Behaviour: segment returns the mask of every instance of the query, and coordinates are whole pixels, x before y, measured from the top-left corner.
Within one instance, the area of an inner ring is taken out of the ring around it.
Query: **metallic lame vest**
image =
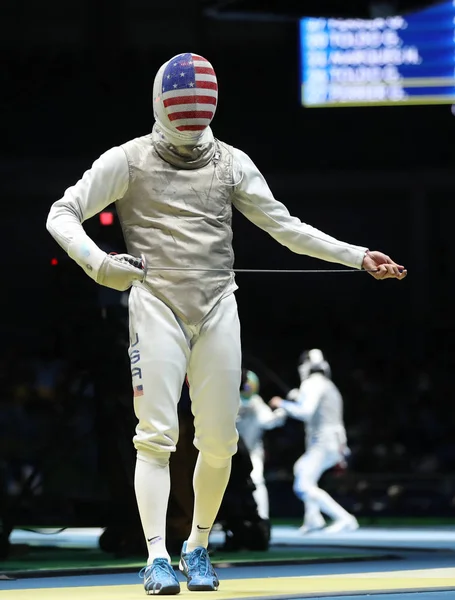
[[[191,324],[199,323],[221,298],[237,289],[233,273],[228,270],[233,268],[234,256],[232,245],[232,210],[231,197],[233,189],[232,148],[216,141],[214,157],[197,168],[185,168],[174,166],[161,158],[156,149],[151,134],[133,140],[122,145],[128,160],[130,177],[128,189],[124,197],[116,202],[116,206],[128,252],[136,256],[145,255],[148,263],[147,275],[143,285],[172,309],[174,313],[186,323]],[[212,269],[212,271],[191,271],[165,270],[178,268]]]
[[[345,433],[343,417],[343,399],[338,389],[331,380],[318,373],[314,373],[309,377],[324,377],[325,383],[325,390],[317,408],[311,419],[306,424],[306,436],[307,444],[315,443],[319,441],[323,442],[333,438],[334,435],[338,437],[340,444],[345,443],[346,434]]]

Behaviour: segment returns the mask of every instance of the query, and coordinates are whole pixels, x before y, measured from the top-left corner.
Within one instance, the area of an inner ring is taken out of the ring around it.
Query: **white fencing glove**
[[[145,257],[138,258],[127,254],[108,254],[99,248],[88,236],[85,235],[74,239],[69,243],[68,250],[68,255],[79,264],[88,275],[99,284],[120,291],[124,291],[130,288],[134,280],[143,281],[146,275],[146,264]]]
[[[144,255],[139,258],[126,254],[107,254],[98,272],[97,283],[120,291],[124,291],[130,288],[134,280],[144,281],[146,273],[146,261]]]

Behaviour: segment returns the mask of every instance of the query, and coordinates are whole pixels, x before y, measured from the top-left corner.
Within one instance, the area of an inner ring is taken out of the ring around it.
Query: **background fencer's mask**
[[[218,96],[218,86],[215,72],[209,61],[199,55],[191,53],[185,53],[177,55],[161,66],[155,78],[153,92],[153,99],[154,115],[159,129],[168,142],[176,146],[188,145],[193,146],[206,142],[212,135],[209,126],[215,114]]]
[[[242,381],[240,391],[240,395],[242,403],[248,403],[252,396],[259,392],[259,379],[257,375],[253,372],[249,370],[242,369]]]
[[[301,380],[307,379],[311,374],[317,372],[322,373],[327,377],[331,378],[331,370],[329,365],[320,349],[311,349],[313,350],[306,351],[300,356],[298,369]]]

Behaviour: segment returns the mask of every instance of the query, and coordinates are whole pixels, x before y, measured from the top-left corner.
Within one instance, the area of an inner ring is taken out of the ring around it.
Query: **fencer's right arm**
[[[92,166],[75,185],[66,190],[63,197],[51,206],[46,225],[48,231],[73,260],[93,279],[100,284],[121,291],[128,289],[134,280],[143,280],[145,271],[137,266],[141,263],[126,255],[110,256],[100,249],[86,233],[82,225],[84,221],[100,212],[110,204],[123,197],[129,185],[129,172],[127,159],[123,149],[114,146],[94,162]]]
[[[262,429],[269,430],[283,426],[286,420],[287,415],[284,409],[277,408],[277,409],[273,411],[268,404],[267,405],[260,396],[256,395],[252,399],[259,423]]]
[[[280,408],[284,409],[289,417],[306,422],[310,420],[318,407],[323,395],[325,387],[324,380],[321,378],[312,377],[303,381],[294,401],[286,400],[282,400],[280,404]]]

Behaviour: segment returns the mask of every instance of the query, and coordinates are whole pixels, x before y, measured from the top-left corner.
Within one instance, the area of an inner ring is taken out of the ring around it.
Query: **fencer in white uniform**
[[[253,467],[251,478],[256,488],[253,493],[257,506],[259,516],[265,520],[269,520],[269,499],[264,477],[264,450],[263,439],[264,431],[273,429],[283,425],[287,416],[284,409],[278,409],[274,411],[264,401],[259,394],[259,379],[254,372],[247,370],[245,383],[242,388],[240,396],[240,407],[237,422],[237,429],[249,452]]]
[[[303,526],[299,529],[301,533],[309,533],[323,528],[327,525],[322,512],[334,521],[323,533],[336,533],[355,530],[359,527],[355,517],[349,513],[325,491],[318,487],[318,482],[325,471],[345,461],[349,453],[343,417],[343,400],[340,392],[331,379],[330,366],[319,349],[312,349],[302,355],[299,370],[301,381],[300,389],[291,390],[287,400],[276,397],[271,400],[271,405],[286,412],[288,416],[305,422],[306,451],[294,464],[294,492],[304,504],[305,509]]]
[[[200,452],[194,475],[195,504],[192,531],[183,548],[180,566],[188,580],[188,589],[217,589],[218,581],[207,556],[208,537],[229,479],[232,455],[236,452],[238,435],[236,429],[241,373],[240,327],[235,296],[231,220],[233,207],[291,251],[351,267],[367,269],[376,279],[403,278],[407,274],[386,255],[340,241],[291,216],[285,206],[274,198],[262,174],[245,153],[215,138],[210,127],[217,106],[218,88],[215,71],[210,63],[198,54],[187,53],[174,56],[159,69],[154,82],[153,101],[155,123],[151,133],[107,150],[51,208],[47,221],[48,232],[95,282],[119,290],[129,290],[130,352],[134,407],[138,420],[134,442],[137,452],[135,487],[139,510],[149,551],[148,565],[143,576],[146,593],[174,594],[180,591],[165,545],[165,524],[169,490],[169,455],[175,450],[178,438],[177,402],[186,373],[189,379],[195,426],[195,444]],[[106,255],[86,233],[82,223],[115,202],[128,254]]]

